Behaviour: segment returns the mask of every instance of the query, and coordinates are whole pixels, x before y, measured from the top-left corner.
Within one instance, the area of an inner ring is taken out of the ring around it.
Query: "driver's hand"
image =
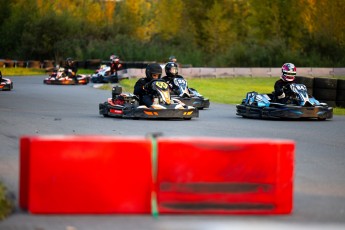
[[[150,87],[151,83],[149,82],[150,83],[146,83],[143,88],[145,91],[149,91],[150,89]]]
[[[278,99],[286,98],[285,97],[285,93],[283,92],[279,97],[278,95]]]

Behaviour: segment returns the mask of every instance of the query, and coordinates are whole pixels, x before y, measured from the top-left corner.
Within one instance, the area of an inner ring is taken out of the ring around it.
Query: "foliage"
[[[26,68],[18,67],[16,68],[0,68],[0,70],[3,75],[3,77],[11,76],[15,76],[36,75],[42,75],[46,72],[45,71],[44,69]]]
[[[33,0],[13,0],[0,3],[0,57],[21,60],[62,60],[69,56],[82,60],[98,58],[107,59],[112,52],[127,61],[154,61],[165,62],[170,55],[178,56],[178,62],[195,66],[238,67],[279,67],[285,62],[292,62],[299,66],[328,67],[342,67],[345,60],[345,22],[342,17],[345,10],[345,0],[274,0],[270,1],[252,0],[188,0],[129,0],[113,1],[91,0],[57,0],[53,1]]]
[[[7,216],[13,211],[14,207],[13,201],[11,201],[8,197],[6,193],[7,191],[4,185],[0,182],[0,220],[4,219]]]

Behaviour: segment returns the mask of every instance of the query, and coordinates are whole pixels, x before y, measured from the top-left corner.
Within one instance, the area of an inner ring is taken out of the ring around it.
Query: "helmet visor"
[[[293,81],[295,79],[295,75],[292,75],[288,74],[290,75],[285,75],[286,82],[287,81]]]
[[[156,73],[154,73],[151,75],[153,79],[159,79],[160,78],[160,74]]]
[[[178,68],[176,67],[171,67],[170,69],[170,73],[174,75],[176,75],[178,72]]]

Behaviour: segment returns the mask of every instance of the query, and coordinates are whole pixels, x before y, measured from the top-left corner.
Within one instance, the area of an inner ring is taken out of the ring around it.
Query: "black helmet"
[[[113,62],[119,62],[120,60],[119,56],[112,54],[110,57],[110,61]]]
[[[160,65],[157,63],[152,63],[147,65],[145,73],[146,73],[146,77],[151,81],[153,78],[152,79],[152,74],[159,74],[159,77],[157,78],[160,78],[162,73],[162,69]]]
[[[72,58],[70,57],[68,57],[65,62],[66,64],[67,65],[72,66],[74,62]]]
[[[175,56],[170,56],[169,58],[169,62],[177,62],[177,60]]]
[[[168,62],[165,67],[165,72],[168,77],[176,76],[178,73],[178,67],[176,63],[172,62]]]

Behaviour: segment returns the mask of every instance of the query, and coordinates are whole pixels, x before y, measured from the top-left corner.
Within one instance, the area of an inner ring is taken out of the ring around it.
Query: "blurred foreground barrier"
[[[180,213],[199,214],[288,214],[292,212],[294,157],[295,146],[294,141],[261,139],[242,139],[186,137],[182,138],[160,137],[155,138],[135,137],[91,136],[27,136],[20,139],[20,207],[32,213],[43,214],[162,214]]]

